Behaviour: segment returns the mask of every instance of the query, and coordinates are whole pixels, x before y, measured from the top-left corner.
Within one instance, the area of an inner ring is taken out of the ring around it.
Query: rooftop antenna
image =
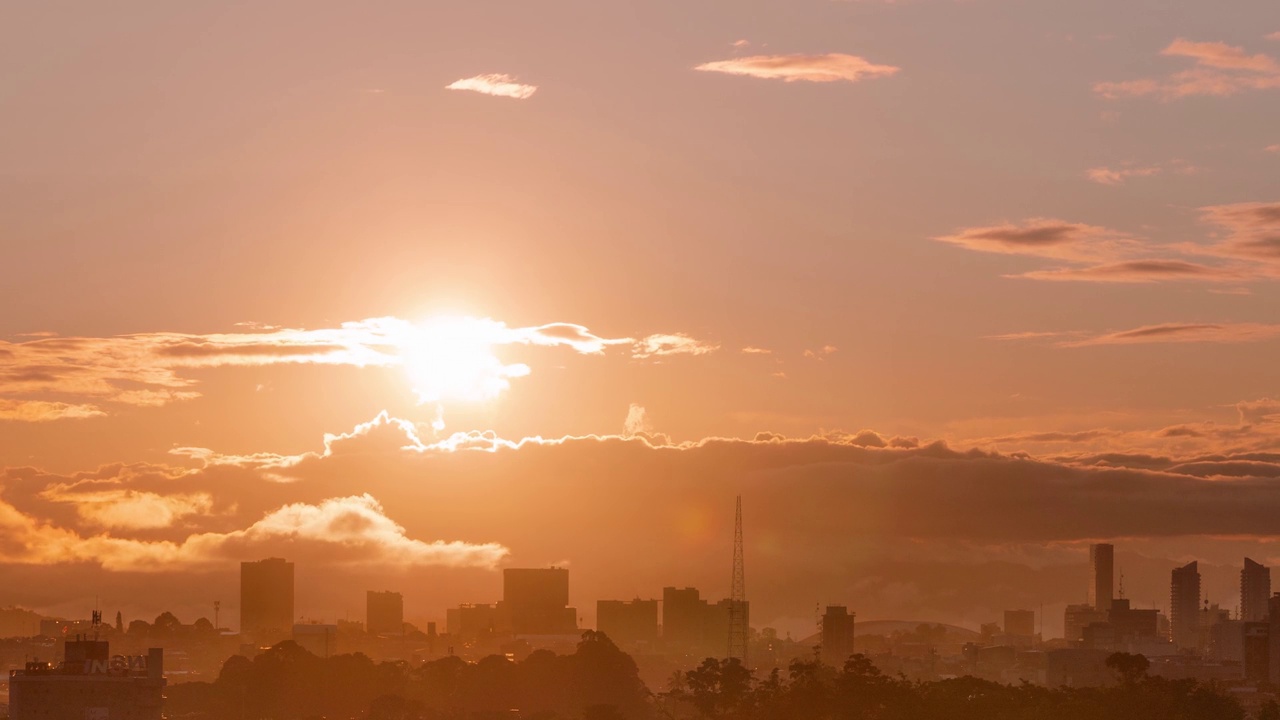
[[[748,630],[747,609],[745,593],[745,579],[741,495],[736,498],[735,526],[731,594],[729,609],[728,657],[740,659],[745,666],[747,658],[747,644]]]
[[[1124,582],[1124,576],[1123,572],[1120,572],[1119,577],[1118,597],[1121,599],[1125,599]]]
[[[220,614],[220,607],[221,603],[220,600],[215,600],[213,604],[215,612],[215,623],[214,621],[215,631],[220,632],[220,622],[219,618]]]

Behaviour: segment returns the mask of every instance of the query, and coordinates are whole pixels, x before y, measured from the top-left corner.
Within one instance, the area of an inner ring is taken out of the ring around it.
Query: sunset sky
[[[1234,607],[1241,556],[1280,565],[1280,10],[1273,1],[814,0],[137,2],[9,2],[0,7],[0,483],[0,575],[0,601],[79,617],[93,594],[138,616],[209,613],[214,593],[234,606],[237,562],[281,554],[299,562],[299,611],[321,619],[362,613],[364,589],[402,589],[409,619],[442,619],[447,605],[498,600],[501,567],[568,564],[574,599],[590,625],[596,598],[658,597],[664,585],[697,585],[715,599],[728,593],[733,496],[743,494],[752,622],[805,634],[814,602],[847,604],[865,619],[936,619],[976,626],[1007,607],[1045,607],[1045,633],[1061,632],[1061,607],[1084,599],[1088,542],[1113,540],[1135,605],[1164,607],[1173,563],[1200,558],[1210,600]]]

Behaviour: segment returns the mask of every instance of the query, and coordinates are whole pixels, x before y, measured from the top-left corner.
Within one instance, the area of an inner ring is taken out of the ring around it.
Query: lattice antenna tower
[[[744,552],[741,495],[736,497],[736,507],[733,564],[729,616],[728,658],[738,658],[745,665],[747,657],[748,623],[745,585]]]

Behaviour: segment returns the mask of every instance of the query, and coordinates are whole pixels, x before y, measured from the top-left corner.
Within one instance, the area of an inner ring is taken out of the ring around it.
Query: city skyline
[[[393,0],[370,8],[329,0],[237,4],[142,0],[130,6],[17,2],[1,11],[0,248],[0,602],[71,618],[99,597],[133,618],[170,611],[237,619],[239,563],[282,557],[296,564],[294,617],[362,617],[367,589],[402,592],[405,618],[424,618],[467,599],[498,603],[505,569],[571,568],[570,606],[591,619],[598,599],[656,598],[663,588],[697,587],[713,603],[733,596],[733,497],[742,496],[751,624],[797,634],[814,624],[814,607],[845,606],[860,619],[933,620],[976,629],[1017,609],[1036,609],[1048,633],[1064,632],[1067,609],[1120,589],[1136,610],[1170,605],[1169,572],[1196,562],[1204,600],[1262,618],[1262,577],[1242,583],[1240,559],[1280,566],[1280,131],[1280,23],[1269,0],[1242,0],[1228,13],[1202,0],[1030,4],[1006,0],[747,0],[505,3]],[[1115,545],[1111,586],[1099,585],[1089,548]]]

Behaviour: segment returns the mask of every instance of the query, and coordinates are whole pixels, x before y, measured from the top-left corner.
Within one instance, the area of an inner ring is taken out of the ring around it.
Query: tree
[[[1122,684],[1130,686],[1135,685],[1146,678],[1150,663],[1146,657],[1140,654],[1133,654],[1122,652],[1117,652],[1107,657],[1105,662],[1106,666],[1116,672]]]

